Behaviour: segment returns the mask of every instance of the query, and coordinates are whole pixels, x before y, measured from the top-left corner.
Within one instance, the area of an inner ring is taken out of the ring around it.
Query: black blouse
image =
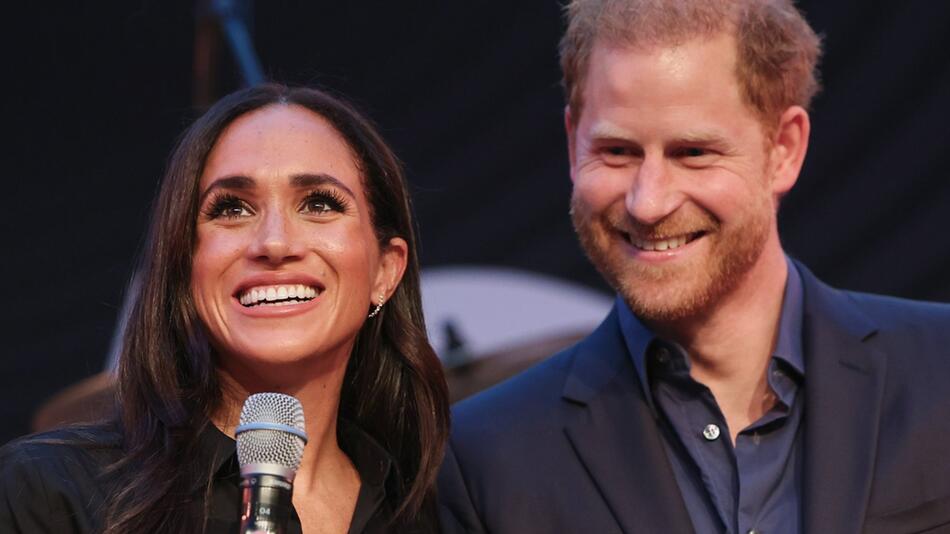
[[[84,431],[82,441],[95,445],[78,444],[76,432],[61,430],[16,440],[0,449],[0,533],[23,533],[92,534],[100,531],[107,497],[108,477],[103,477],[105,468],[119,459],[122,453],[117,434],[104,429]],[[341,428],[340,445],[350,458],[360,475],[361,485],[349,530],[350,534],[374,534],[387,532],[386,522],[391,512],[386,501],[386,479],[394,473],[392,458],[380,445],[354,425],[343,424]],[[235,441],[210,424],[199,438],[199,456],[217,466],[212,484],[207,534],[238,532],[240,513],[240,474],[235,449]],[[302,529],[295,510],[287,534],[300,534]]]

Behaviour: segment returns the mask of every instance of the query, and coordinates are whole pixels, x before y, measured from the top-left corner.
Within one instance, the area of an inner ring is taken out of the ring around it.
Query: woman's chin
[[[233,374],[259,375],[265,377],[288,379],[337,370],[345,370],[349,349],[340,349],[334,350],[323,343],[309,342],[307,340],[279,338],[269,339],[256,339],[252,341],[241,343],[223,350],[219,349],[219,365]]]

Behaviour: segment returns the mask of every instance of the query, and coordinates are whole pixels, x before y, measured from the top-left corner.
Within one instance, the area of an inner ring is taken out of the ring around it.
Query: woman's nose
[[[284,213],[273,211],[262,217],[258,226],[254,241],[249,248],[249,252],[254,259],[273,264],[277,264],[301,258],[302,254],[302,244],[295,236],[293,229],[293,223]]]

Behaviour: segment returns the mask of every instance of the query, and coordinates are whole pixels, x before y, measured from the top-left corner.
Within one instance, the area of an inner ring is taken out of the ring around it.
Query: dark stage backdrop
[[[33,2],[4,9],[4,149],[2,366],[0,372],[0,442],[26,431],[34,407],[58,389],[101,370],[124,289],[140,244],[152,196],[175,136],[193,116],[195,2],[160,0],[114,0],[90,2]],[[257,1],[251,27],[265,72],[276,80],[324,85],[350,96],[378,122],[407,165],[419,217],[424,265],[493,264],[541,272],[605,289],[575,243],[567,215],[569,191],[556,46],[563,23],[555,0],[500,2],[358,2]],[[804,173],[780,214],[786,248],[835,286],[950,302],[950,244],[943,234],[950,198],[946,169],[950,97],[950,3],[939,1],[810,0],[801,2],[814,26],[825,35],[824,91],[814,105],[812,145]],[[212,77],[217,94],[236,88],[234,65],[223,51]]]

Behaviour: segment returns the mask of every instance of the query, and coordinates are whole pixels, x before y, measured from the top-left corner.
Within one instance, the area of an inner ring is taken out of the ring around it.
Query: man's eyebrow
[[[223,177],[216,179],[201,193],[199,200],[199,204],[203,203],[204,199],[208,196],[209,193],[216,189],[248,190],[256,187],[256,182],[251,178],[246,176],[236,175]]]
[[[293,187],[301,189],[315,187],[330,184],[342,190],[349,196],[355,200],[356,196],[352,190],[340,180],[328,174],[320,173],[315,174],[300,174],[292,176],[291,183]]]
[[[606,122],[599,122],[591,127],[589,133],[589,137],[596,139],[606,139],[629,140],[633,139],[632,133],[614,124]]]
[[[727,137],[716,132],[710,131],[696,131],[694,132],[688,132],[676,138],[674,142],[678,144],[718,145],[730,146],[731,144]]]
[[[726,146],[731,146],[731,143],[727,137],[717,132],[697,130],[695,131],[688,131],[672,140],[673,144],[688,144]],[[624,141],[631,142],[635,142],[633,133],[621,127],[609,122],[600,122],[591,127],[589,135],[592,139]]]

